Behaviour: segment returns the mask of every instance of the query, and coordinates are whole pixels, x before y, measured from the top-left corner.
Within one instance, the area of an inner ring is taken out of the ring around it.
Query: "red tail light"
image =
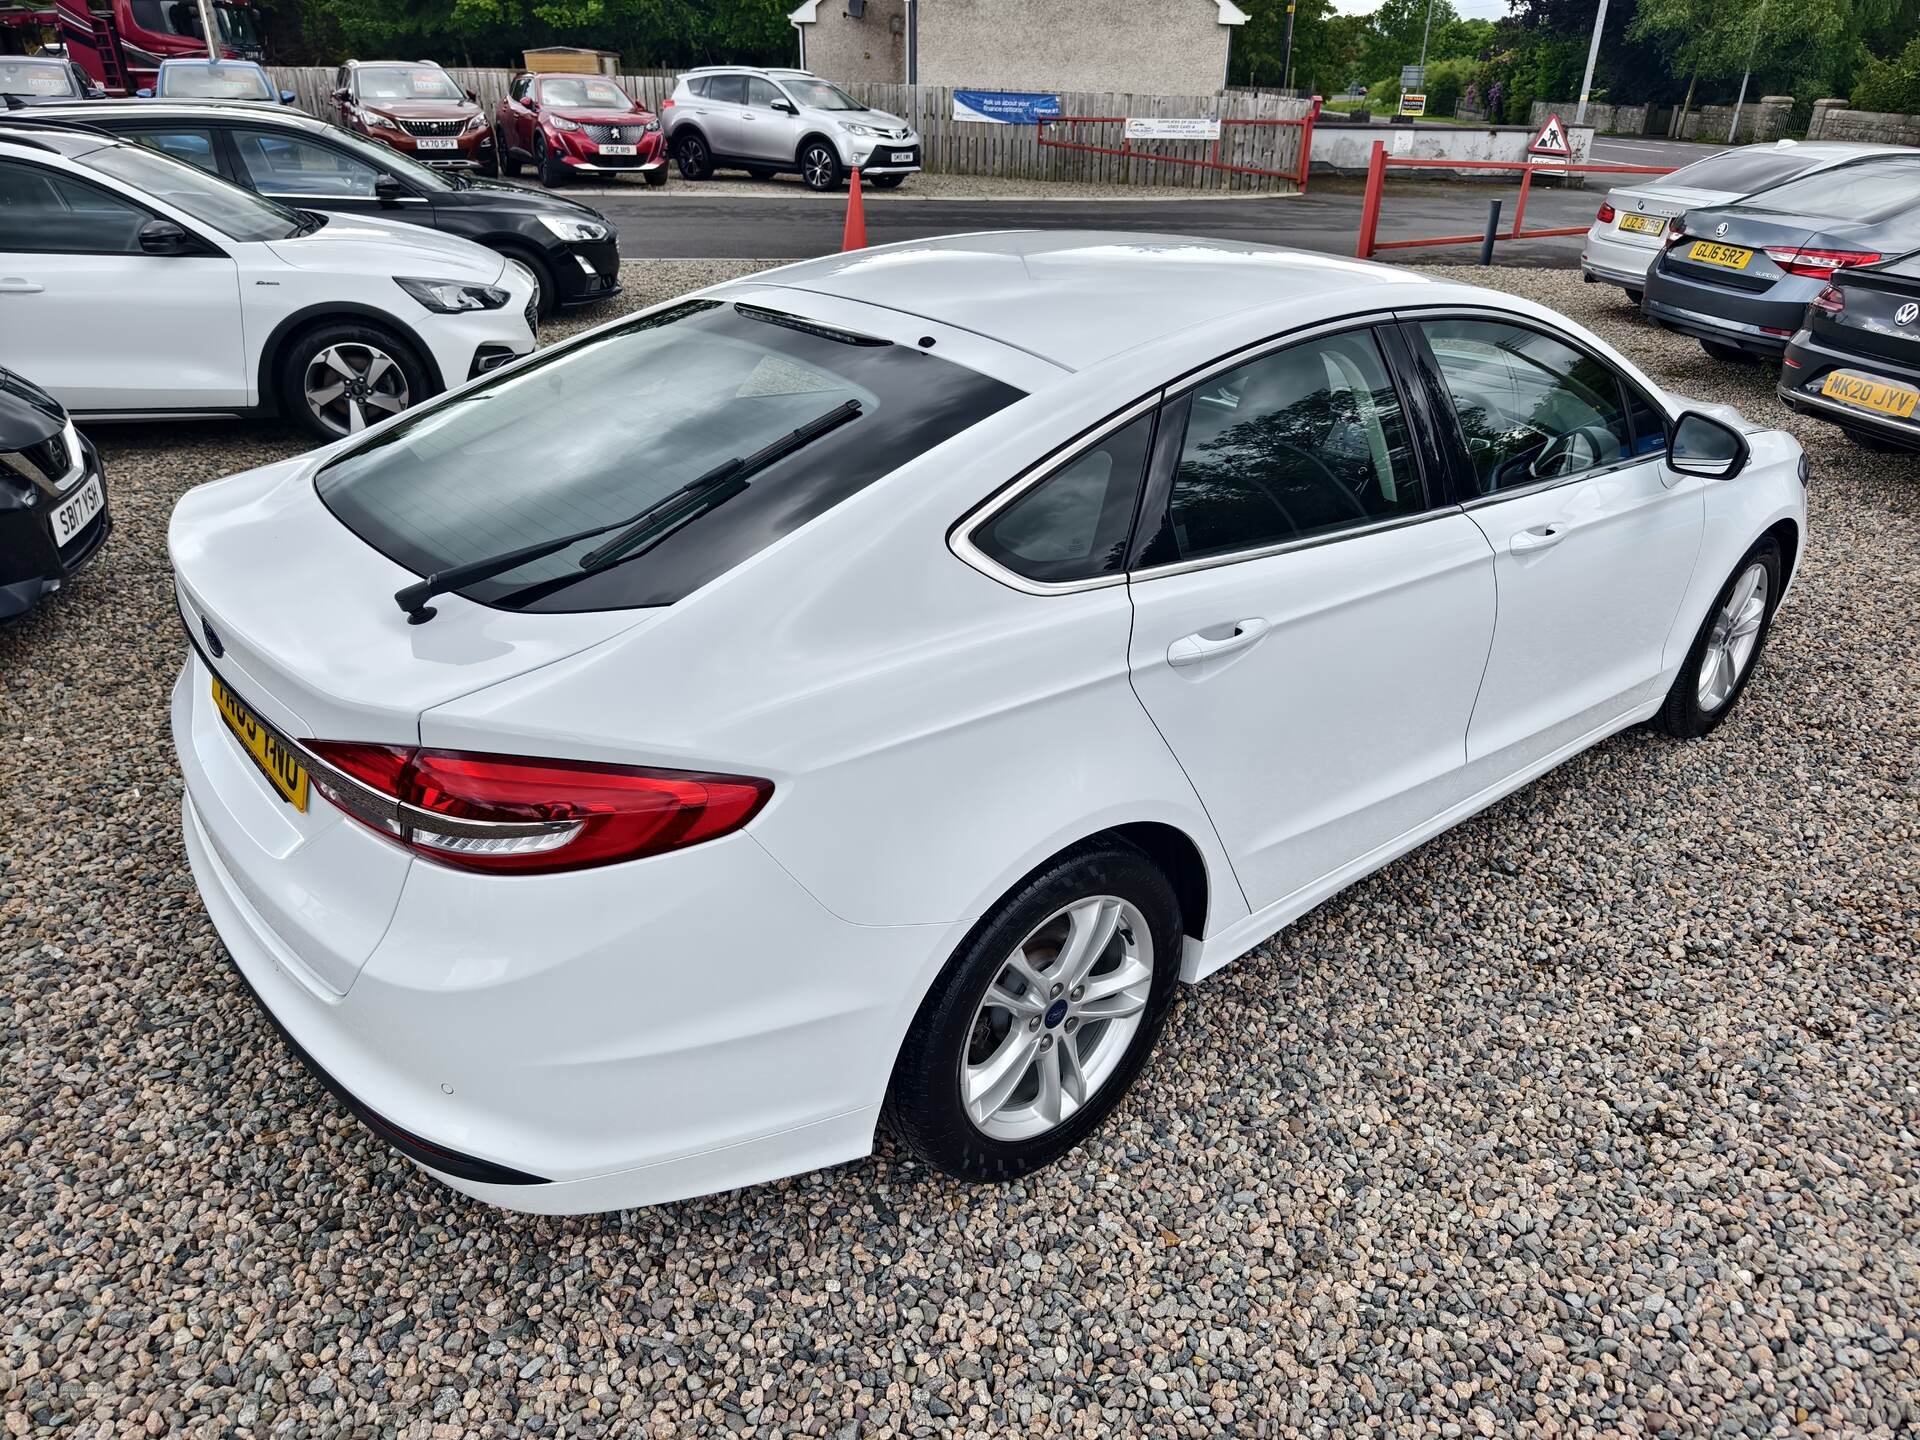
[[[323,763],[310,774],[314,788],[352,818],[441,864],[489,873],[547,873],[616,863],[690,846],[740,829],[759,811],[773,791],[771,782],[755,778],[639,767],[339,742],[308,742],[308,749]]]
[[[1595,217],[1599,223],[1611,223],[1616,219],[1617,213],[1615,209],[1610,203],[1602,202]]]
[[[1837,315],[1843,312],[1845,308],[1844,292],[1829,283],[1811,302],[1811,307],[1830,315]]]
[[[674,106],[675,100],[671,97],[667,97],[661,100],[658,108],[663,111]]]
[[[1829,250],[1799,247],[1789,248],[1770,248],[1763,252],[1784,270],[1791,274],[1813,278],[1826,278],[1839,268],[1878,262],[1883,257],[1877,252]]]

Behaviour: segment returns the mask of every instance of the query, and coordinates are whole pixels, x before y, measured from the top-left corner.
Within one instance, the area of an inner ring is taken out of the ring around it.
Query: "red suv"
[[[382,143],[421,162],[441,168],[476,169],[489,176],[499,172],[492,134],[474,93],[463,90],[441,66],[432,62],[349,62],[338,70],[332,97],[338,122],[346,129]]]
[[[495,142],[504,174],[517,176],[523,159],[534,164],[544,185],[557,185],[574,173],[641,173],[650,185],[663,185],[667,178],[667,154],[659,120],[611,79],[579,74],[534,74],[523,72],[515,76],[495,113]]]

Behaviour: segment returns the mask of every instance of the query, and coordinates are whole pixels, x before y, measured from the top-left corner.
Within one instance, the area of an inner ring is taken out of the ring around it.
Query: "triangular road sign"
[[[1558,114],[1550,114],[1544,125],[1528,146],[1528,154],[1551,156],[1557,158],[1570,158],[1571,148],[1563,122]]]

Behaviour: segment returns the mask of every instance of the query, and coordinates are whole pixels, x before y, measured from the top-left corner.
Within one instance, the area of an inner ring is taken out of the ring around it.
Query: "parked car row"
[[[1791,409],[1832,423],[1863,444],[1920,450],[1920,283],[1920,149],[1888,145],[1787,143],[1726,151],[1646,185],[1611,191],[1590,229],[1581,264],[1588,279],[1620,284],[1648,318],[1670,330],[1695,337],[1711,357],[1730,361],[1779,360],[1778,396]]]

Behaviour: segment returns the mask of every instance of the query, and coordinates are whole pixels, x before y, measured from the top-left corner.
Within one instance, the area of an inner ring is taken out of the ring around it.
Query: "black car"
[[[1896,152],[1853,161],[1773,185],[1733,204],[1688,211],[1670,227],[1668,244],[1648,271],[1642,301],[1643,314],[1667,328],[1696,337],[1715,359],[1778,358],[1799,326],[1806,307],[1836,273],[1920,247],[1920,153]]]
[[[75,430],[65,411],[52,397],[21,377],[0,368],[0,621],[23,615],[100,551],[111,529],[103,469],[95,448]]]
[[[95,99],[105,94],[78,65],[64,58],[48,56],[0,56],[0,109],[8,110]]]
[[[42,110],[36,114],[103,129],[216,173],[243,186],[302,208],[409,221],[472,240],[528,266],[540,288],[540,314],[544,319],[558,307],[607,299],[620,291],[618,235],[612,223],[588,206],[540,191],[430,168],[388,147],[284,107],[246,102],[153,100],[99,101],[66,111]]]
[[[1841,271],[1807,308],[1804,327],[1794,335],[1785,352],[1777,394],[1791,410],[1835,424],[1856,441],[1874,449],[1920,450],[1920,273],[1919,250],[1894,261]]]

